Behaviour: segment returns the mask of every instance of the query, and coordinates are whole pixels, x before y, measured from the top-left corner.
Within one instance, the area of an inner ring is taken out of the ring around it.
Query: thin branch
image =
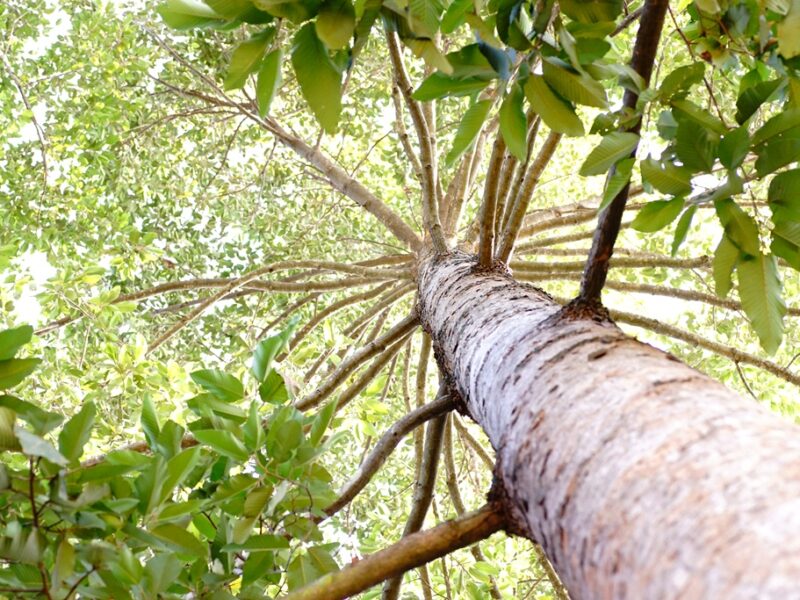
[[[477,511],[455,520],[443,523],[431,529],[407,536],[385,549],[351,564],[338,572],[326,575],[308,586],[286,596],[283,600],[339,600],[354,596],[380,582],[403,573],[440,557],[484,539],[503,529],[505,522],[500,507],[494,504],[490,504]]]
[[[389,282],[360,294],[347,297],[340,300],[334,303],[320,311],[301,328],[293,337],[289,345],[290,348],[296,348],[311,332],[320,323],[337,312],[355,304],[360,303],[373,298],[381,294],[388,288],[392,288],[393,284]],[[277,359],[281,360],[286,355],[285,353]]]
[[[399,351],[406,342],[410,333],[402,337],[396,342],[376,357],[371,365],[347,388],[343,391],[336,401],[337,405],[337,411],[342,409],[366,387],[374,378]]]
[[[415,381],[415,405],[418,409],[425,404],[426,398],[427,372],[432,346],[432,341],[429,335],[423,331],[418,362],[417,365]],[[417,429],[414,434],[415,464],[415,479],[419,479],[422,461],[424,445],[423,432]]]
[[[432,241],[434,249],[437,253],[444,253],[447,249],[443,231],[439,217],[437,202],[437,192],[438,180],[430,130],[427,122],[419,104],[412,96],[413,90],[407,73],[404,66],[396,34],[387,30],[386,37],[390,56],[395,75],[395,79],[408,108],[417,133],[422,171],[423,203],[422,201],[423,224]]]
[[[416,287],[412,282],[389,290],[372,306],[360,317],[344,330],[344,335],[352,338],[361,328],[365,326],[379,313],[393,305],[409,293],[415,291]]]
[[[610,35],[610,37],[614,37],[618,35],[630,26],[634,22],[639,19],[643,11],[643,7],[641,7],[631,12],[624,17]]]
[[[508,261],[517,238],[522,222],[535,188],[545,168],[554,154],[557,147],[562,137],[562,134],[551,131],[546,139],[536,158],[526,173],[524,180],[517,194],[510,210],[508,222],[503,231],[498,249],[495,254],[495,258],[504,263]]]
[[[333,515],[351,502],[369,482],[406,435],[427,421],[453,409],[454,403],[450,396],[443,396],[406,414],[389,428],[378,441],[370,453],[361,464],[356,474],[344,485],[335,501],[325,509],[325,513],[329,516]]]
[[[479,458],[490,471],[494,469],[495,463],[486,450],[471,434],[458,417],[455,417],[453,421],[456,429],[463,440]]]
[[[395,82],[392,86],[391,95],[395,110],[395,127],[397,134],[407,158],[411,165],[417,180],[422,184],[424,175],[422,169],[419,159],[411,144],[410,139],[405,126],[403,115],[402,105],[400,97],[400,90]]]
[[[385,351],[387,347],[398,339],[404,337],[414,329],[419,323],[418,316],[414,313],[399,322],[382,336],[369,343],[340,363],[336,370],[325,378],[324,382],[315,390],[296,403],[296,407],[300,410],[306,410],[316,406],[332,393],[335,388],[339,385],[353,372],[366,362],[379,353]]]
[[[198,70],[153,31],[146,28],[152,37],[175,59],[194,73],[220,97],[215,97],[200,93],[177,92],[201,99],[212,104],[234,107],[254,122],[275,135],[281,143],[294,151],[309,164],[322,173],[332,187],[355,202],[375,217],[393,234],[413,250],[417,250],[421,245],[421,239],[402,218],[370,191],[359,181],[351,176],[316,147],[310,145],[284,129],[271,117],[262,118],[247,105],[234,101],[221,90],[215,81]]]
[[[570,600],[566,589],[552,566],[543,549],[538,544],[534,543],[534,551],[537,556],[539,564],[543,568],[556,596],[557,600]]]
[[[739,350],[735,348],[718,343],[654,319],[616,310],[609,310],[610,315],[613,320],[646,329],[658,334],[677,339],[687,343],[692,346],[700,347],[727,358],[737,363],[743,363],[752,365],[764,370],[796,386],[800,384],[800,376],[773,362]]]
[[[577,302],[584,305],[592,305],[600,303],[600,294],[606,279],[610,260],[620,228],[630,186],[629,181],[605,209],[601,212],[593,240],[592,249],[587,259],[579,296]],[[641,76],[645,85],[649,85],[650,79],[669,0],[645,0],[641,20],[634,47],[631,63],[633,70]],[[628,88],[624,95],[622,107],[635,110],[639,95]],[[642,119],[639,115],[627,131],[638,135],[641,129]],[[629,156],[635,157],[638,143]],[[615,172],[612,166],[609,177]]]
[[[422,464],[419,475],[415,482],[414,492],[411,510],[404,529],[403,536],[405,537],[420,530],[431,503],[441,451],[444,428],[447,421],[447,415],[440,415],[430,422],[426,429],[425,443]],[[398,598],[402,581],[402,574],[387,581],[384,586],[382,596],[383,600],[394,600]],[[445,384],[441,384],[437,398],[443,398],[449,396]]]
[[[485,181],[481,215],[481,223],[478,254],[478,263],[481,268],[487,269],[492,266],[493,259],[496,212],[499,186],[504,155],[506,147],[502,134],[498,134],[495,140]]]
[[[466,513],[466,508],[462,498],[458,482],[453,451],[453,417],[449,416],[444,435],[444,459],[446,479],[446,483],[450,496],[451,501],[458,517],[460,517]],[[492,598],[496,600],[501,600],[502,596],[497,587],[494,577],[490,575],[489,580],[489,591]],[[478,544],[476,544],[470,548],[472,555],[477,562],[487,562]]]
[[[684,259],[656,255],[652,257],[618,257],[610,261],[610,266],[617,268],[668,268],[685,269],[706,268],[711,266],[712,258],[705,256]],[[539,273],[581,271],[585,264],[581,261],[532,262],[512,261],[509,267],[516,273]]]

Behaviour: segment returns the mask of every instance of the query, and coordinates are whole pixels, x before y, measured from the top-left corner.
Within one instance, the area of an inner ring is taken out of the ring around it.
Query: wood
[[[496,272],[478,272],[473,256],[455,253],[441,258],[428,257],[419,267],[419,311],[421,322],[432,338],[437,360],[473,417],[483,427],[497,453],[496,479],[503,493],[511,530],[540,543],[573,598],[656,599],[780,599],[796,596],[800,570],[800,430],[797,426],[685,365],[668,354],[626,336],[606,318],[578,319],[564,312],[547,294]]]

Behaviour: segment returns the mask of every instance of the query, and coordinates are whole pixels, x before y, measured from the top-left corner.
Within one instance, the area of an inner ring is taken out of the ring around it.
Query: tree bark
[[[726,599],[797,597],[800,585],[800,429],[678,361],[675,357],[628,337],[607,319],[570,314],[537,288],[515,282],[508,274],[477,272],[473,256],[455,253],[422,260],[418,274],[420,319],[433,341],[436,357],[470,415],[484,428],[497,453],[496,482],[513,531],[541,544],[573,598]]]

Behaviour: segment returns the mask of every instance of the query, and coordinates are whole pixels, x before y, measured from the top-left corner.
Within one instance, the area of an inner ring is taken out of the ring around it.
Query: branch
[[[394,235],[413,250],[417,250],[421,245],[421,240],[409,225],[387,205],[323,153],[282,128],[275,120],[269,117],[262,118],[247,105],[235,102],[222,91],[213,80],[196,69],[183,57],[150,29],[145,28],[170,55],[194,73],[220,97],[218,98],[200,93],[187,94],[183,89],[176,92],[200,99],[213,104],[228,106],[236,109],[251,120],[276,136],[281,143],[294,151],[309,164],[321,172],[332,187],[361,206],[375,217]]]
[[[796,386],[800,384],[800,376],[793,373],[788,369],[773,362],[722,344],[709,340],[654,319],[616,310],[610,310],[609,314],[613,320],[625,323],[646,329],[658,334],[684,341],[692,346],[697,346],[730,359],[736,363],[743,363],[753,365],[766,371]]]
[[[423,171],[418,157],[414,151],[404,124],[402,105],[400,99],[400,90],[395,82],[392,86],[391,95],[395,110],[395,127],[402,146],[407,158],[411,164],[413,170],[418,181],[422,184],[423,180]]]
[[[466,443],[491,472],[495,466],[495,462],[490,456],[486,450],[470,433],[464,424],[457,417],[453,419],[455,427],[459,434]]]
[[[408,413],[391,426],[378,441],[368,456],[361,464],[357,472],[342,488],[337,499],[325,509],[325,513],[330,517],[351,502],[369,482],[405,436],[427,421],[453,409],[454,403],[450,396],[443,396]]]
[[[447,421],[447,415],[440,415],[430,422],[426,429],[425,445],[420,475],[415,482],[415,486],[411,510],[404,529],[403,538],[417,532],[421,529],[432,500],[442,445],[444,427]],[[385,582],[382,596],[383,600],[394,600],[398,598],[402,581],[402,574],[401,574]],[[442,383],[437,398],[449,397],[446,386]]]
[[[381,298],[360,317],[344,330],[344,335],[351,337],[357,334],[358,330],[370,322],[376,315],[416,289],[415,285],[411,283],[387,291],[382,298]]]
[[[298,402],[296,406],[300,410],[306,410],[318,405],[325,398],[354,371],[367,361],[379,353],[385,351],[390,344],[411,332],[420,323],[415,312],[398,323],[382,336],[367,344],[340,363],[336,370],[325,378],[324,382],[315,390]]]
[[[453,452],[453,418],[450,417],[444,433],[444,458],[446,478],[446,483],[450,496],[451,501],[458,517],[460,517],[466,513],[466,509],[461,494],[458,483]],[[502,596],[499,591],[493,576],[489,576],[489,591],[492,598],[496,600],[501,600]],[[477,562],[487,562],[478,544],[476,544],[470,548],[472,554]]]
[[[320,311],[301,328],[293,337],[289,345],[290,348],[296,348],[305,337],[321,322],[326,318],[345,308],[373,298],[384,292],[388,288],[393,288],[392,282],[389,282],[360,294],[344,298],[334,303]],[[279,360],[286,356],[287,353],[283,353]]]
[[[690,269],[711,267],[712,261],[711,257],[703,256],[693,258],[683,259],[656,255],[651,257],[616,257],[609,264],[616,268],[671,268]],[[561,272],[580,271],[585,264],[581,261],[560,261],[544,263],[534,262],[512,261],[509,267],[519,274]]]
[[[533,248],[539,248],[579,241],[592,238],[595,235],[593,231],[580,231],[574,233],[555,236],[530,241],[524,246],[526,250]],[[621,224],[621,228],[627,228],[633,221],[628,221]]]
[[[496,212],[498,197],[498,191],[504,155],[506,148],[502,135],[498,134],[495,140],[485,181],[482,206],[481,221],[478,255],[478,265],[485,270],[491,267],[493,259],[495,228]]]
[[[577,300],[579,304],[592,306],[600,303],[600,294],[606,279],[609,263],[620,228],[623,214],[628,197],[630,186],[629,181],[600,215],[593,241],[592,249],[587,259],[579,296]],[[637,35],[631,63],[633,70],[641,76],[647,87],[650,79],[669,0],[645,0],[641,21]],[[636,92],[625,90],[622,107],[635,110],[639,96]],[[638,135],[641,129],[642,119],[640,114],[627,130]],[[635,157],[638,145],[630,153],[630,157]],[[613,166],[609,173],[610,178],[615,172]]]
[[[386,36],[390,57],[394,71],[397,84],[409,110],[418,138],[423,179],[422,178],[423,196],[422,208],[424,227],[431,237],[435,252],[440,253],[446,252],[447,248],[437,206],[437,188],[438,182],[429,126],[419,104],[412,97],[413,90],[402,60],[396,34],[387,30]]]
[[[551,131],[545,141],[536,158],[525,175],[524,180],[515,198],[513,205],[510,210],[508,222],[504,228],[499,247],[494,258],[504,263],[508,261],[514,246],[520,228],[534,190],[545,168],[554,154],[562,135]]]
[[[370,383],[374,378],[399,351],[405,343],[410,333],[402,337],[390,347],[377,356],[369,368],[364,371],[360,377],[344,390],[337,400],[337,411],[342,409]]]
[[[329,574],[302,589],[285,596],[284,600],[339,600],[353,596],[385,580],[427,563],[456,550],[487,538],[505,527],[505,522],[500,507],[495,504],[488,504],[481,509],[457,519],[443,523],[431,529],[404,537],[395,544],[385,549],[351,564],[336,573]]]
[[[415,404],[418,409],[424,405],[426,396],[427,372],[432,346],[432,342],[430,336],[423,331],[419,357],[416,373],[415,382]],[[423,432],[419,430],[414,431],[415,469],[415,480],[419,478],[422,461],[424,446]]]
[[[518,161],[512,156],[502,183],[502,195],[500,199],[502,206],[501,219],[498,219],[496,235],[500,236],[507,226],[509,221],[515,193],[522,188],[525,175],[533,153],[535,143],[541,124],[541,118],[529,108],[526,118],[531,124],[527,132],[526,157],[523,163],[517,165]]]

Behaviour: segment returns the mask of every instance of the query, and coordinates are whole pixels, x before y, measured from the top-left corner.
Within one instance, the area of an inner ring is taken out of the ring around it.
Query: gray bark
[[[418,273],[420,321],[432,337],[437,359],[474,419],[484,428],[497,453],[496,480],[514,531],[541,544],[574,598],[691,599],[800,598],[800,429],[659,350],[628,337],[607,320],[569,315],[544,293],[498,272],[477,272],[474,258],[461,253],[423,259]]]

